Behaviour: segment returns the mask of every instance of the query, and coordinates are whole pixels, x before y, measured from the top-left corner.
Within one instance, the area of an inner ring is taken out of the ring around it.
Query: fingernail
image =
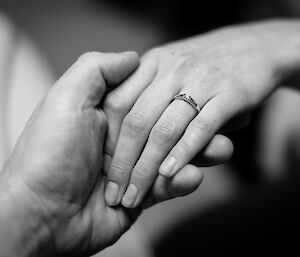
[[[107,186],[105,194],[105,199],[107,204],[111,205],[115,205],[117,201],[119,193],[119,186],[115,183],[110,181]]]
[[[133,207],[134,204],[136,200],[138,194],[138,190],[136,186],[132,184],[130,184],[122,200],[122,205],[125,207],[129,208]]]
[[[170,177],[174,173],[174,169],[176,164],[176,159],[172,156],[170,157],[168,157],[161,165],[159,169],[159,173],[164,176]]]

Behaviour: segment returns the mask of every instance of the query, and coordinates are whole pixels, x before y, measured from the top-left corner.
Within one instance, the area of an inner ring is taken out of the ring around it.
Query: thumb
[[[63,97],[64,101],[69,104],[77,106],[94,107],[99,104],[105,92],[108,85],[116,85],[120,83],[124,80],[136,69],[139,64],[139,58],[136,52],[110,53],[105,53],[91,52],[82,55],[60,79],[56,83],[51,90],[58,93]]]

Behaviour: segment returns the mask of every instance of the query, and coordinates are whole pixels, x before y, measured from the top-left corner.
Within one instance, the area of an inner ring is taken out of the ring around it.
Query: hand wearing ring
[[[174,101],[170,103],[174,97],[178,92],[177,88],[172,88],[170,82],[168,87],[157,87],[154,79],[156,75],[157,63],[157,58],[147,58],[133,75],[120,86],[108,95],[104,104],[104,109],[108,118],[109,124],[105,148],[106,154],[106,171],[108,171],[108,182],[106,190],[106,202],[111,205],[116,205],[120,203],[125,192],[132,173],[132,179],[136,179],[135,185],[129,186],[127,197],[123,199],[122,203],[127,207],[137,206],[139,202],[153,184],[158,172],[159,167],[161,163],[178,140],[186,128],[188,124],[196,115],[195,111],[190,105],[183,101]],[[216,135],[204,150],[200,161],[206,166],[220,163],[230,158],[233,149],[231,141],[222,135]],[[157,184],[162,184],[167,182],[165,177],[162,176],[154,182],[157,189]],[[150,137],[144,151],[143,149],[150,133]],[[133,203],[135,196],[138,200],[134,203],[129,204],[129,199]],[[111,158],[115,152],[112,164],[110,166]],[[145,168],[139,168],[143,164]],[[161,115],[165,109],[165,114]],[[174,127],[170,128],[173,123]]]
[[[136,207],[141,202],[159,174],[168,182],[168,178],[173,176],[198,155],[199,164],[204,166],[216,164],[226,161],[231,157],[233,149],[231,141],[222,135],[217,134],[228,122],[261,103],[276,87],[281,78],[280,67],[270,62],[270,44],[259,32],[262,28],[258,24],[246,26],[242,29],[226,29],[152,50],[143,57],[136,72],[117,89],[108,96],[104,108],[109,120],[108,138],[105,150],[107,154],[108,183],[106,189],[106,202],[111,205],[117,205],[122,201],[123,206],[131,208]],[[273,49],[272,53],[276,53],[278,49]],[[253,30],[259,31],[253,34]]]

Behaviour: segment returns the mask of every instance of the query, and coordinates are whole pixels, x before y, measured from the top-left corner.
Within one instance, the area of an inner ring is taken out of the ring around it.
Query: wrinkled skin
[[[137,68],[139,62],[137,54],[130,52],[119,54],[112,54],[90,53],[84,55],[59,79],[36,109],[18,142],[14,152],[1,175],[0,193],[8,198],[10,206],[14,206],[20,215],[35,220],[42,229],[44,237],[36,240],[40,243],[33,247],[39,256],[86,256],[97,252],[116,241],[130,226],[141,211],[140,209],[129,212],[125,207],[109,207],[104,200],[104,193],[106,177],[102,171],[103,167],[103,148],[107,126],[106,116],[99,106],[107,86],[111,85],[115,86],[128,77],[133,70]],[[182,170],[182,174],[169,181],[158,179],[159,191],[154,187],[149,194],[147,206],[179,195],[183,195],[195,190],[202,180],[202,175],[196,167],[189,166]],[[32,239],[30,245],[34,245],[34,240],[39,233],[26,234],[20,227],[18,234],[25,233],[26,238]],[[24,252],[31,247],[23,246]],[[5,250],[5,245],[1,245],[1,249]],[[29,252],[27,256],[36,256]],[[21,222],[26,226],[27,221]]]

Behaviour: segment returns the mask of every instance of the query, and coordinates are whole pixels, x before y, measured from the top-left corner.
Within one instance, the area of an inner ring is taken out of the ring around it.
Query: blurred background
[[[141,257],[146,256],[248,256],[279,253],[286,255],[298,253],[299,209],[299,160],[291,143],[286,131],[300,129],[300,119],[297,111],[300,106],[300,97],[298,92],[289,89],[285,89],[278,92],[260,109],[253,114],[253,121],[249,128],[232,136],[236,145],[237,152],[231,164],[205,169],[205,180],[203,186],[189,197],[161,204],[145,212],[134,228],[124,235],[118,243],[102,252],[99,256]],[[3,163],[12,150],[17,138],[34,107],[54,81],[83,53],[88,51],[115,52],[127,50],[134,50],[142,54],[151,48],[167,42],[202,33],[222,26],[272,17],[298,17],[300,13],[300,0],[230,0],[224,1],[160,0],[145,1],[126,0],[0,0],[0,120],[1,124],[0,137],[0,163]],[[262,143],[258,144],[258,138],[262,138]]]
[[[53,70],[57,73],[63,72],[76,57],[82,53],[91,49],[105,51],[119,51],[131,49],[141,53],[150,48],[166,41],[192,35],[218,27],[243,21],[268,17],[273,15],[282,16],[295,10],[295,6],[299,6],[299,1],[291,0],[243,0],[212,1],[174,0],[146,0],[142,1],[132,0],[47,0],[40,1],[34,0],[18,1],[14,0],[0,0],[0,9],[11,16],[19,27],[34,39],[37,45],[41,48],[51,64]]]

